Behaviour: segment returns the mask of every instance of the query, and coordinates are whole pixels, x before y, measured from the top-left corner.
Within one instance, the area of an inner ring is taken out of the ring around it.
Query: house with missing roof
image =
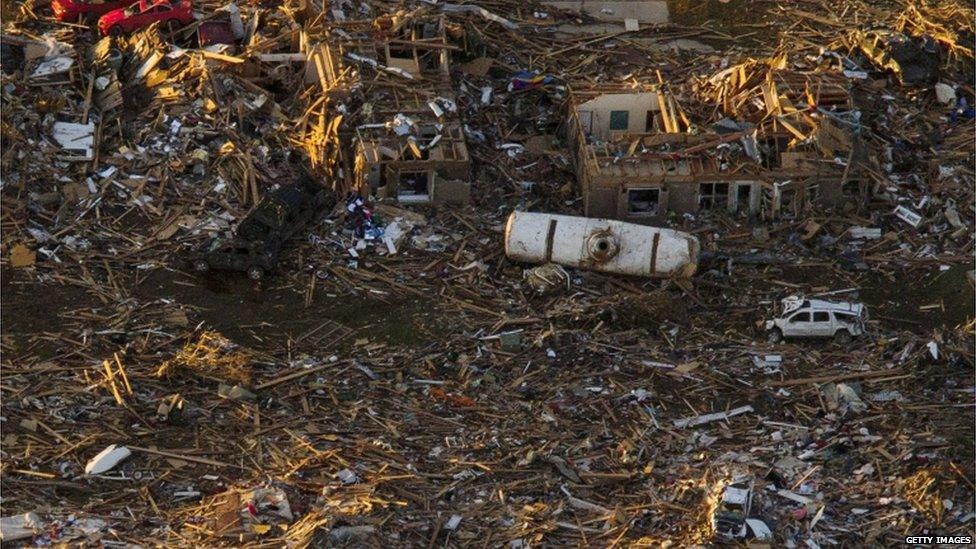
[[[372,19],[348,20],[330,20],[320,23],[319,40],[309,53],[306,82],[321,84],[322,104],[330,104],[329,119],[323,114],[318,135],[313,131],[307,142],[311,144],[313,161],[326,161],[323,151],[332,150],[337,178],[345,188],[410,204],[467,203],[470,197],[470,160],[451,85],[449,53],[459,48],[448,43],[443,13],[420,18],[402,18],[395,14]],[[342,125],[343,113],[357,112],[356,120]]]
[[[801,214],[817,206],[833,206],[865,200],[868,185],[859,166],[866,154],[858,137],[859,114],[853,107],[845,79],[839,75],[771,69],[756,77],[755,66],[746,78],[743,73],[720,73],[706,90],[718,98],[718,119],[702,124],[690,119],[665,84],[604,84],[570,87],[566,131],[586,215],[650,224],[662,224],[669,215],[710,211],[769,218]]]

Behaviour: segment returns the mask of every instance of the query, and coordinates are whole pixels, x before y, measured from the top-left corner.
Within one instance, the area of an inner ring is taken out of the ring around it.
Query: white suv
[[[766,321],[765,327],[769,335],[769,342],[778,343],[785,337],[833,337],[838,343],[849,343],[853,337],[863,335],[868,314],[866,308],[862,303],[836,302],[804,298],[800,296],[792,296],[782,300],[782,313],[775,319]]]

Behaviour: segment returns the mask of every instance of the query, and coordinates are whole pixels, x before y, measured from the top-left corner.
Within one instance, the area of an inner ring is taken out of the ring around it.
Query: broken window
[[[391,47],[387,49],[387,65],[399,69],[406,71],[412,74],[418,73],[420,69],[418,60],[414,50],[409,48],[401,48]]]
[[[789,323],[810,322],[810,312],[802,312],[796,314],[790,318]]]
[[[736,209],[741,212],[749,210],[752,188],[752,184],[739,184],[736,188]]]
[[[627,210],[629,214],[653,216],[658,214],[660,202],[660,189],[655,188],[649,189],[629,189],[627,192],[628,195]]]
[[[829,316],[828,312],[822,311],[818,312],[813,312],[813,322],[829,322]]]
[[[592,134],[592,111],[579,111],[579,117],[581,128],[585,135],[588,136]]]
[[[819,183],[812,183],[807,185],[805,190],[806,200],[808,204],[815,203],[819,201],[820,195],[820,187]]]
[[[789,187],[780,187],[780,213],[785,214],[796,214],[798,210],[797,195],[795,188]]]
[[[851,314],[838,312],[834,312],[834,315],[837,321],[845,324],[852,325],[856,323],[857,319],[855,315]]]
[[[437,52],[431,52],[429,51],[419,56],[419,66],[422,71],[436,70],[438,66]]]
[[[610,113],[609,130],[627,130],[629,127],[629,111],[611,111]]]
[[[779,203],[778,203],[775,190],[767,186],[762,186],[760,189],[760,210],[765,220],[767,216],[770,218],[777,217],[779,210]]]
[[[388,60],[396,58],[399,59],[407,59],[412,60],[414,57],[414,50],[409,48],[400,48],[390,47],[388,51]]]
[[[645,127],[645,132],[649,133],[657,131],[657,125],[655,121],[655,111],[649,110],[646,112]]]
[[[729,186],[727,183],[701,183],[699,186],[699,207],[703,209],[708,209],[725,206],[728,202]]]
[[[398,199],[403,200],[403,199],[424,200],[429,199],[429,174],[426,172],[400,172],[398,183]]]

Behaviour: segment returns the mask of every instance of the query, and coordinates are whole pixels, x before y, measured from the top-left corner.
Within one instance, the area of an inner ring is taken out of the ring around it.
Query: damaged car
[[[256,281],[260,280],[277,265],[281,245],[275,241],[245,241],[237,239],[213,239],[194,252],[191,262],[194,270],[201,273],[213,270],[223,270],[245,272],[250,279]]]
[[[234,238],[214,238],[192,252],[190,261],[194,270],[201,273],[217,270],[245,272],[250,279],[258,281],[275,268],[282,250],[290,238],[307,225],[317,213],[331,207],[329,190],[306,174],[293,183],[281,186],[268,193],[254,209],[239,222]]]
[[[764,323],[771,343],[778,343],[787,337],[834,338],[838,343],[847,344],[855,337],[860,336],[866,332],[867,308],[861,303],[807,299],[800,296],[791,296],[782,300],[778,316]]]
[[[331,193],[309,176],[303,176],[293,183],[281,186],[267,194],[253,211],[240,221],[237,230],[238,238],[253,241],[277,240],[283,242],[290,238],[314,217],[316,213],[332,207],[329,200]]]

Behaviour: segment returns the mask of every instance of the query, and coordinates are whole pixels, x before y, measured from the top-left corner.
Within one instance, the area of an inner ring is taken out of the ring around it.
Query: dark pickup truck
[[[283,243],[290,238],[327,205],[331,207],[328,199],[331,193],[309,176],[303,176],[290,185],[284,185],[267,194],[258,206],[238,224],[237,238],[253,241],[277,240]]]
[[[274,241],[246,241],[238,239],[223,239],[215,238],[196,251],[193,260],[193,268],[198,272],[206,272],[210,270],[226,270],[246,272],[248,277],[254,280],[259,280],[277,264],[280,250],[280,244]]]
[[[258,280],[275,268],[284,244],[312,219],[316,213],[332,206],[330,202],[331,192],[308,175],[304,175],[293,183],[282,186],[267,194],[254,210],[245,217],[238,225],[235,237],[231,239],[215,238],[194,251],[191,259],[194,270],[204,272],[211,270],[245,271],[251,280]]]

